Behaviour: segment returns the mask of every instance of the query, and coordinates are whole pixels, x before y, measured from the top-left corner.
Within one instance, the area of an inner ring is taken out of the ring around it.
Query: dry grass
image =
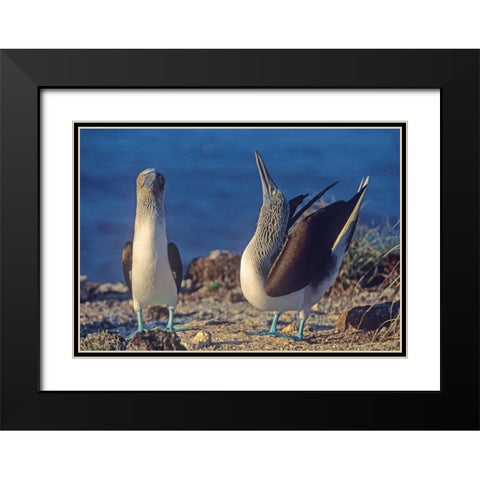
[[[357,230],[347,253],[336,281],[325,296],[342,296],[346,294],[352,296],[363,290],[369,290],[377,293],[376,298],[365,312],[364,316],[376,305],[383,302],[394,302],[400,299],[401,285],[400,237],[398,223],[393,226],[386,222],[383,226],[371,227],[361,224],[357,225]],[[393,321],[389,320],[382,326],[375,331],[370,343],[400,338],[401,325],[400,314]]]
[[[399,314],[392,322],[390,322],[387,328],[380,328],[376,330],[372,339],[371,342],[372,343],[376,341],[384,341],[390,339],[395,339],[400,338],[400,324],[401,326],[400,318]]]
[[[380,292],[382,297],[392,301],[397,298],[400,290],[400,244],[398,228],[387,223],[381,226],[371,227],[361,224],[357,225],[357,231],[345,256],[338,276],[335,282],[325,296],[342,296],[347,293],[352,295],[364,289]]]

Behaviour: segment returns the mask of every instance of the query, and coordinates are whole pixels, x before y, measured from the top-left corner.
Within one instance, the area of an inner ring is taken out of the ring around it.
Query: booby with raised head
[[[241,288],[245,297],[252,305],[261,310],[274,312],[274,317],[269,331],[259,333],[285,336],[276,332],[277,322],[280,314],[285,311],[299,311],[300,325],[295,339],[302,340],[304,326],[314,304],[318,302],[337,277],[342,260],[347,250],[355,230],[361,204],[370,178],[362,179],[357,192],[349,201],[338,201],[317,210],[301,219],[301,216],[335,184],[330,185],[320,192],[305,205],[299,207],[306,195],[301,195],[289,201],[271,178],[259,153],[254,151],[262,185],[263,201],[255,232],[241,256],[240,276]]]
[[[183,270],[181,259],[178,249],[174,243],[167,243],[164,202],[165,176],[153,168],[148,168],[139,174],[136,181],[137,201],[133,244],[130,240],[124,246],[122,254],[122,266],[126,283],[131,292],[138,323],[137,329],[130,337],[145,330],[142,313],[142,307],[149,305],[154,306],[163,305],[168,307],[169,317],[166,330],[171,331],[176,329],[173,325],[174,310],[177,305],[177,294],[181,285]]]

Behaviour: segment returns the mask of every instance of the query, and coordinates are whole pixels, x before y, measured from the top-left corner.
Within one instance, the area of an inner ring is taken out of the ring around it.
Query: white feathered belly
[[[133,245],[132,268],[132,295],[134,300],[141,305],[168,305],[174,307],[177,305],[177,288],[170,268],[165,240],[160,235],[147,231],[135,232]]]
[[[273,311],[278,311],[280,312],[292,310],[300,310],[302,306],[304,297],[304,293],[303,289],[283,296],[275,297],[271,297],[266,294],[264,288],[264,281],[251,258],[249,245],[245,250],[241,258],[240,277],[241,289],[247,301],[260,310]]]
[[[241,259],[240,278],[241,288],[244,295],[248,302],[260,310],[283,311],[295,310],[299,311],[303,310],[308,315],[310,308],[320,300],[328,289],[333,283],[338,274],[341,262],[341,258],[335,258],[333,267],[330,274],[320,282],[314,285],[310,284],[298,291],[284,296],[276,297],[271,297],[266,294],[264,288],[264,281],[261,277],[259,271],[255,268],[255,264],[251,259],[249,246],[246,247]]]

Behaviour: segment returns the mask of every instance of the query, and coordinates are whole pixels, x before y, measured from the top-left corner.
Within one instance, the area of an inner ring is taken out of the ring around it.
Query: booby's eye
[[[275,189],[272,193],[272,195],[273,197],[276,193]]]

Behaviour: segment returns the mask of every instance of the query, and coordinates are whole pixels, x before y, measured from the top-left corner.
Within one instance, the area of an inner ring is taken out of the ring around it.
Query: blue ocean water
[[[144,168],[155,167],[166,176],[165,204],[168,240],[176,243],[180,250],[185,268],[192,259],[215,249],[224,249],[241,253],[254,232],[262,199],[260,182],[253,150],[259,151],[273,179],[289,199],[301,193],[313,195],[334,181],[341,180],[325,197],[326,201],[348,199],[356,193],[361,178],[370,175],[370,182],[360,217],[364,223],[381,222],[387,219],[394,224],[399,219],[400,205],[400,133],[398,129],[365,128],[359,129],[301,129],[209,128],[165,129],[102,128],[98,129],[82,129],[80,135],[80,272],[87,275],[90,281],[105,282],[123,281],[121,266],[121,251],[126,240],[132,240],[136,202],[136,177]]]

